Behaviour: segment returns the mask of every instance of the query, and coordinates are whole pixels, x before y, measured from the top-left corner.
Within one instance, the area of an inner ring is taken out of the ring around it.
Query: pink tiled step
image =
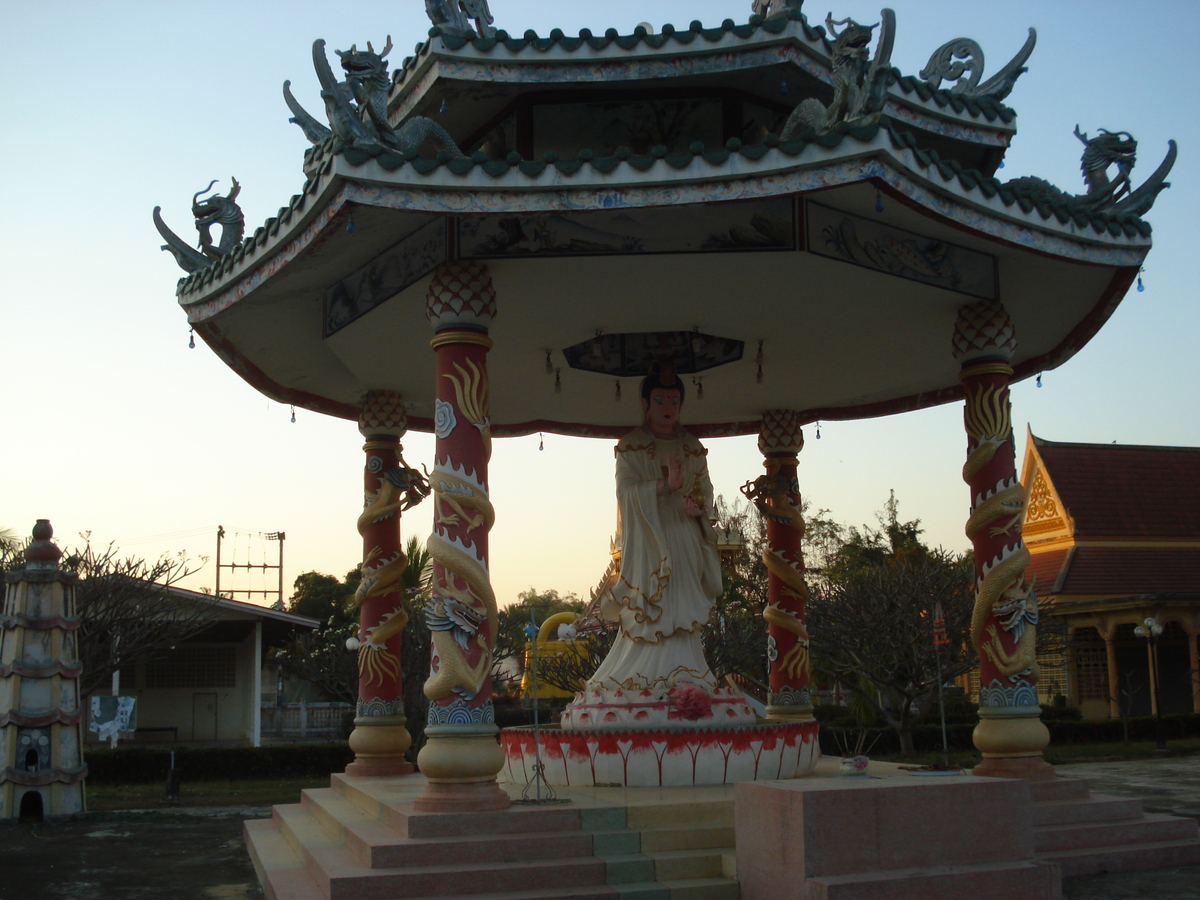
[[[275,820],[260,819],[245,822],[243,826],[244,839],[267,900],[327,900],[309,873],[301,854],[297,853],[281,833]]]
[[[1059,875],[1056,867],[1032,862],[1001,862],[986,864],[867,872],[842,875],[826,875],[810,876],[805,882],[805,900],[894,900],[919,897],[923,900],[960,900],[969,896],[972,900],[1012,900],[1023,897],[1058,896]]]
[[[1102,848],[1090,848],[1042,853],[1037,854],[1040,859],[1061,864],[1063,878],[1111,872],[1125,872],[1146,871],[1190,865],[1200,864],[1200,842],[1194,839],[1189,841],[1161,842],[1122,847]]]
[[[1108,872],[1143,871],[1200,863],[1200,831],[1195,820],[1162,814],[1144,814],[1141,800],[1088,793],[1083,780],[1064,779],[1033,785],[1033,811],[1035,852],[1038,860],[1060,864],[1064,878]]]
[[[490,834],[473,834],[440,838],[414,838],[402,836],[331,789],[303,791],[302,805],[331,836],[340,837],[346,848],[361,865],[379,868],[445,864],[450,865],[465,859],[483,859],[499,862],[511,862],[534,859],[560,859],[592,856],[592,840],[591,835],[580,831],[509,833],[503,830]]]
[[[369,868],[356,863],[341,847],[313,848],[306,856],[310,861],[309,870],[317,884],[331,900],[396,900],[443,895],[468,896],[493,892],[515,892],[552,887],[563,889],[584,886],[604,886],[605,868],[603,861],[594,859],[536,860],[517,863],[498,863],[486,860],[461,862],[456,865],[410,866],[399,868]]]
[[[1197,823],[1193,819],[1161,814],[1146,814],[1142,818],[1041,827],[1035,831],[1035,850],[1038,854],[1062,850],[1079,850],[1088,848],[1109,847],[1160,842],[1186,841],[1197,837]]]
[[[1096,794],[1083,799],[1048,802],[1034,802],[1033,807],[1033,823],[1035,827],[1048,826],[1139,818],[1143,812],[1142,801],[1137,799],[1120,798]]]

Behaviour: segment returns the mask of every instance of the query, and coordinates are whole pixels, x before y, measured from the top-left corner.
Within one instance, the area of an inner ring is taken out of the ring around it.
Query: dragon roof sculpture
[[[338,52],[338,78],[318,40],[312,54],[326,115],[318,122],[283,88],[292,119],[306,137],[303,186],[279,212],[242,241],[231,221],[216,247],[178,251],[187,272],[176,293],[199,337],[269,397],[352,419],[364,385],[413,392],[412,429],[432,428],[432,401],[420,394],[423,322],[413,322],[426,276],[446,259],[487,261],[503,274],[510,312],[496,326],[493,432],[501,436],[540,430],[596,435],[624,420],[609,368],[554,366],[546,392],[530,388],[528,377],[551,352],[564,354],[596,331],[577,328],[576,309],[605,336],[699,333],[760,349],[707,368],[700,435],[754,431],[764,403],[832,419],[879,415],[961,397],[953,360],[918,344],[926,335],[908,331],[973,297],[1004,297],[1023,328],[1015,378],[1058,366],[1087,342],[1133,283],[1151,245],[1151,225],[1142,218],[1166,184],[1176,147],[1142,186],[1132,183],[1137,143],[1126,132],[1076,132],[1084,145],[1085,192],[1071,194],[1037,178],[995,178],[1016,130],[1015,112],[1003,102],[1025,70],[1037,33],[997,73],[986,73],[980,45],[963,37],[939,46],[919,77],[900,74],[890,63],[897,19],[885,8],[874,25],[828,15],[823,27],[810,25],[796,0],[758,0],[747,22],[568,34],[494,31],[485,5],[429,0],[433,28],[411,56],[391,68],[392,43]],[[809,362],[821,358],[804,340],[818,332],[859,360],[841,380]],[[794,334],[757,320],[786,300]],[[286,320],[286,341],[261,341],[262,322]],[[371,342],[386,332],[395,344],[381,357]],[[755,380],[766,341],[769,377]],[[814,285],[797,299],[778,285]],[[817,303],[821,291],[837,291],[838,304]],[[875,270],[857,277],[846,263]],[[760,394],[743,391],[746,373]]]
[[[167,243],[160,249],[172,253],[177,263],[187,272],[194,272],[228,256],[241,242],[244,232],[244,215],[235,200],[240,192],[240,185],[236,178],[231,178],[231,190],[227,196],[215,195],[200,201],[201,195],[207,193],[216,183],[215,178],[207,187],[194,195],[192,205],[196,228],[199,233],[198,250],[193,248],[175,234],[165,223],[161,217],[161,207],[155,206],[153,213],[153,221],[160,234]],[[211,235],[212,225],[220,225],[222,229],[219,243],[214,246]]]

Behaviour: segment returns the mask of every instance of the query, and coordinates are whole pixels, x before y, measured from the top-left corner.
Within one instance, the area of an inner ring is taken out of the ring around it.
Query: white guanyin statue
[[[730,727],[755,723],[755,717],[739,693],[719,685],[704,658],[701,634],[723,585],[717,540],[707,514],[713,505],[713,490],[707,467],[707,450],[679,424],[685,389],[669,363],[655,363],[641,385],[644,424],[623,436],[616,446],[616,490],[618,502],[619,574],[602,599],[601,612],[605,619],[618,623],[618,632],[607,658],[562,715],[562,728],[579,730],[635,728]]]

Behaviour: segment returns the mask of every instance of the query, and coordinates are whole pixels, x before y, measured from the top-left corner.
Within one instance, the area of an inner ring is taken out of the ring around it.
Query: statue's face
[[[652,432],[662,435],[673,434],[679,424],[682,401],[681,392],[675,389],[663,388],[656,388],[650,392],[649,400],[642,400],[646,418],[646,423]]]

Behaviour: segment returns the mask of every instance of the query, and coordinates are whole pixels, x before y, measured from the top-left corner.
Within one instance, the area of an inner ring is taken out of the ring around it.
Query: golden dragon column
[[[487,330],[496,312],[495,295],[487,265],[472,262],[443,264],[435,273],[427,297],[427,315],[436,333],[430,344],[437,354],[435,398],[435,460],[430,482],[434,498],[434,527],[426,545],[432,561],[432,591],[425,613],[431,632],[431,674],[423,689],[430,702],[425,744],[417,763],[430,784],[414,804],[419,811],[473,811],[505,808],[510,800],[494,781],[505,760],[497,739],[491,684],[492,651],[497,633],[497,607],[488,572],[488,535],[495,516],[489,498],[487,471],[491,447],[487,354],[492,345]]]
[[[973,543],[976,580],[976,596],[971,625],[971,638],[980,658],[979,721],[972,739],[984,758],[973,774],[1044,780],[1054,778],[1054,769],[1042,759],[1042,751],[1049,742],[1049,732],[1041,721],[1037,685],[1036,634],[1038,611],[1034,586],[1024,578],[1029,555],[1020,533],[1027,497],[1017,477],[1009,395],[1010,359],[1016,344],[1013,324],[1001,302],[984,301],[960,307],[953,337],[953,354],[962,367],[960,374],[966,397],[964,421],[968,437],[968,457],[962,473],[971,490],[971,512],[965,531]]]
[[[768,624],[769,695],[766,713],[770,720],[811,719],[809,636],[804,622],[808,590],[805,582],[802,543],[804,529],[797,475],[798,455],[804,444],[800,418],[796,412],[789,410],[769,410],[763,415],[758,446],[764,457],[765,474],[741,489],[764,516],[767,524],[767,544],[763,552],[763,560],[768,570],[768,601],[762,615]]]
[[[408,620],[401,591],[401,577],[407,562],[401,545],[400,520],[402,511],[420,502],[429,491],[421,474],[404,464],[400,439],[408,428],[401,394],[377,389],[364,394],[358,428],[365,439],[364,508],[357,527],[364,540],[360,584],[354,596],[360,612],[359,635],[350,642],[358,648],[359,693],[354,729],[348,741],[356,756],[345,772],[351,776],[402,775],[413,772],[403,755],[411,744],[403,708],[401,666],[401,633]]]

